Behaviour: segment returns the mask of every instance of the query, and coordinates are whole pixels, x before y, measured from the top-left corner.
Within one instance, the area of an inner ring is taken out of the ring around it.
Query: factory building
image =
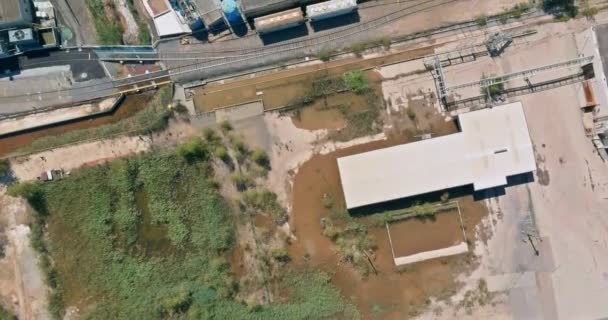
[[[328,1],[310,5],[306,7],[306,13],[308,18],[313,22],[338,16],[350,13],[357,9],[357,0],[331,0]]]
[[[529,173],[536,170],[535,158],[522,105],[517,102],[509,104],[459,115],[458,120],[461,129],[458,133],[339,158],[338,163],[341,182],[347,207],[349,209],[435,192],[457,187],[472,185],[475,191],[483,190],[507,185],[507,177]]]
[[[48,1],[14,0],[4,0],[0,2],[0,58],[21,54],[28,51],[53,48],[58,46],[58,38],[56,29],[54,9],[52,4]]]

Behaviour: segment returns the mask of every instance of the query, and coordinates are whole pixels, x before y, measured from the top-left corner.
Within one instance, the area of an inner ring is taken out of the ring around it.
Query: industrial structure
[[[0,58],[21,54],[28,51],[52,48],[57,47],[59,43],[56,29],[54,9],[52,5],[49,1],[13,0],[15,1],[4,1],[0,2]]]
[[[265,16],[259,17],[254,19],[254,24],[257,32],[261,34],[282,30],[300,25],[304,22],[304,17],[300,8],[296,8],[289,10],[272,14]]]
[[[310,5],[306,7],[306,14],[309,19],[314,22],[315,21],[326,19],[350,13],[357,9],[357,0],[331,0],[328,1]]]
[[[515,175],[529,173],[536,170],[535,158],[522,105],[518,102],[462,114],[457,118],[462,132],[445,136],[344,157],[337,159],[346,204],[349,209],[405,198],[472,184],[475,191],[483,190],[507,185],[507,178]]]

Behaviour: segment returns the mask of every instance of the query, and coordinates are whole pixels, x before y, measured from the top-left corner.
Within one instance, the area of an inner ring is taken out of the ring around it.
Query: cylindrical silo
[[[223,0],[222,3],[222,8],[227,21],[230,25],[234,26],[242,23],[242,19],[240,13],[238,9],[237,1],[235,0]]]

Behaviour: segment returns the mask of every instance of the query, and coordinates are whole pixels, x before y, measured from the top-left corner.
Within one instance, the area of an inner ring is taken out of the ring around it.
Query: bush
[[[280,248],[272,250],[271,254],[274,259],[279,262],[283,263],[287,263],[291,261],[291,257],[289,256],[288,251],[284,248]]]
[[[325,193],[323,196],[323,205],[326,209],[330,209],[332,208],[334,204],[334,200],[332,194],[328,193]]]
[[[586,17],[587,18],[592,18],[597,14],[599,10],[598,9],[594,7],[586,6],[582,11],[582,15]]]
[[[317,55],[318,58],[322,61],[326,62],[330,61],[331,57],[335,54],[335,51],[333,50],[328,50],[322,49],[324,50],[319,51]]]
[[[220,123],[220,127],[221,131],[225,134],[233,130],[233,126],[232,125],[229,121],[225,120]]]
[[[1,159],[0,160],[0,178],[1,178],[8,174],[10,169],[9,167],[9,163],[7,160]]]
[[[287,220],[287,216],[286,212],[280,204],[278,203],[276,194],[266,189],[256,189],[247,191],[243,196],[243,203],[252,210],[256,212],[260,212],[265,213],[269,215],[279,224],[283,223]]]
[[[476,19],[476,23],[481,26],[483,26],[487,25],[488,20],[487,16],[483,15],[481,15]]]
[[[270,160],[266,152],[259,148],[255,148],[251,154],[251,158],[256,164],[265,169],[270,169]]]
[[[228,153],[226,148],[222,146],[217,146],[216,148],[215,146],[213,153],[215,157],[226,163],[230,161],[230,157]]]
[[[237,190],[242,192],[254,186],[254,182],[252,180],[248,175],[241,173],[236,173],[231,178]]]
[[[208,157],[208,153],[207,149],[205,145],[201,139],[196,137],[191,138],[185,143],[181,145],[177,148],[177,154],[185,158],[189,162],[193,162],[202,160],[206,160]]]
[[[447,202],[448,201],[450,197],[449,192],[448,193],[447,191],[443,193],[440,197],[440,201],[443,203]]]
[[[360,70],[353,71],[347,72],[343,74],[342,78],[347,89],[354,92],[358,94],[362,93],[369,89],[369,85],[364,73]]]
[[[416,119],[416,114],[411,108],[407,108],[407,111],[406,112],[408,117],[411,121],[415,121]]]
[[[362,43],[355,43],[350,46],[350,50],[357,56],[360,57],[362,54],[368,47],[367,43]]]

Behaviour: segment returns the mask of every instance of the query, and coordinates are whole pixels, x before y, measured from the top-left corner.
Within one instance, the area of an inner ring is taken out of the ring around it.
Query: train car
[[[328,1],[306,6],[306,12],[307,16],[312,22],[330,18],[350,13],[357,9],[357,0],[332,0]]]
[[[286,10],[298,6],[298,0],[240,0],[241,12],[248,18],[253,18],[258,17],[270,14],[279,11]]]
[[[292,9],[280,12],[265,16],[259,17],[254,19],[254,24],[256,29],[258,33],[263,34],[274,32],[297,26],[304,22],[304,17],[302,12],[299,7]]]

